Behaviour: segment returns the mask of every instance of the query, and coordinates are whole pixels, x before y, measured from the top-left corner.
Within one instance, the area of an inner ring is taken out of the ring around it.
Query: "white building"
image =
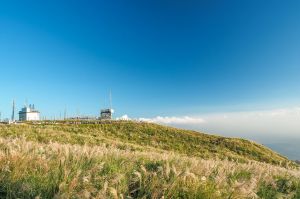
[[[34,105],[30,105],[28,106],[30,107],[26,106],[24,108],[23,107],[19,113],[19,121],[36,121],[40,120],[40,112],[35,109]]]

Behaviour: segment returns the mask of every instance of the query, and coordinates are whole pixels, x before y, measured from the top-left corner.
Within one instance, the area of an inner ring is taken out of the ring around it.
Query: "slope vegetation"
[[[79,198],[94,199],[111,198],[115,199],[130,198],[197,198],[201,199],[246,198],[262,198],[266,199],[287,198],[296,199],[300,198],[300,171],[289,160],[270,150],[258,144],[240,139],[232,139],[172,128],[153,124],[128,122],[113,122],[104,124],[36,124],[0,125],[0,198],[31,198],[35,199],[46,198]]]
[[[0,126],[0,136],[24,136],[29,140],[47,143],[50,141],[55,142],[77,144],[100,145],[104,143],[109,144],[115,144],[122,148],[130,145],[132,149],[141,150],[146,149],[171,151],[189,156],[194,156],[207,159],[212,158],[216,158],[233,160],[237,160],[241,162],[252,160],[285,166],[293,164],[288,159],[265,147],[256,143],[242,139],[221,137],[192,131],[179,129],[148,123],[124,122],[113,122],[94,125],[95,124],[82,124],[78,125],[68,124],[34,125],[24,125]]]

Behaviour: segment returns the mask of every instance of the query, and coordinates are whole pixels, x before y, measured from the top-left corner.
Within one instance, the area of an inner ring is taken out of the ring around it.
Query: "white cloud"
[[[164,117],[158,116],[154,118],[141,118],[138,120],[143,121],[156,123],[167,124],[200,124],[205,122],[205,120],[199,117],[191,117],[187,116],[179,117]]]
[[[130,120],[132,119],[127,116],[129,115],[124,115],[119,118],[116,119],[118,120]]]
[[[300,137],[300,108],[296,107],[295,108],[291,108],[268,110],[257,111],[237,112],[232,112],[220,113],[201,115],[201,116],[206,122],[201,124],[193,125],[186,125],[181,127],[187,128],[191,128],[197,130],[202,130],[208,132],[216,133],[226,135],[249,137],[266,137],[277,136],[284,137],[289,136]]]
[[[142,118],[134,119],[136,118],[131,118],[126,114],[118,118],[115,119],[118,120],[132,120],[148,122],[154,123],[167,124],[177,124],[186,125],[191,124],[195,125],[197,124],[204,123],[205,121],[205,120],[199,117],[191,117],[187,116],[179,117],[165,117],[159,116],[152,118]]]
[[[300,157],[297,152],[300,150],[298,143],[300,143],[300,107],[293,107],[295,108],[290,108],[267,110],[250,111],[240,112],[227,112],[219,113],[203,114],[196,116],[185,116],[179,117],[171,116],[165,117],[159,116],[152,118],[147,118],[133,119],[133,120],[164,124],[176,127],[195,130],[212,134],[216,134],[226,136],[241,137],[259,142],[273,147],[277,151],[294,159],[299,159]],[[126,114],[119,119],[131,120]]]
[[[300,137],[300,110],[300,107],[290,108],[269,110],[238,112],[228,112],[208,114],[204,114],[196,116],[159,116],[151,118],[131,118],[127,115],[123,115],[119,120],[133,120],[164,124],[177,127],[197,130],[212,133],[221,134],[226,136],[251,137],[271,136],[275,135],[286,136],[290,135]]]

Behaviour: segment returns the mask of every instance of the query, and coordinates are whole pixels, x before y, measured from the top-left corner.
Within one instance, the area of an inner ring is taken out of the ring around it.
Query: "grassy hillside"
[[[117,145],[121,148],[129,147],[136,150],[144,150],[145,147],[154,150],[161,149],[191,156],[201,157],[206,159],[211,158],[217,158],[233,160],[237,160],[244,163],[248,160],[252,160],[285,166],[292,163],[286,158],[261,145],[246,140],[233,138],[228,138],[210,135],[197,132],[167,127],[155,124],[146,123],[124,122],[114,122],[112,123],[99,124],[95,125],[91,124],[69,125],[58,124],[54,125],[22,125],[0,126],[0,136],[4,137],[11,136],[24,136],[29,140],[47,143],[50,141],[63,143],[97,145],[101,145],[104,143]]]
[[[232,198],[300,198],[300,171],[296,168],[288,168],[293,165],[285,158],[260,145],[240,139],[231,139],[213,136],[146,123],[116,122],[107,124],[93,125],[67,125],[63,124],[47,125],[0,125],[0,198],[121,198],[209,198],[213,199]]]

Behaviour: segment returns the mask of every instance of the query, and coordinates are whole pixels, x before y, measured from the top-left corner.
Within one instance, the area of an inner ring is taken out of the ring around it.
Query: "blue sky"
[[[292,107],[300,105],[300,58],[299,54],[300,50],[300,1],[292,1],[171,1],[167,0],[153,1],[33,1],[0,1],[0,83],[1,87],[0,108],[4,117],[9,117],[11,100],[15,99],[19,108],[23,105],[26,99],[40,109],[48,117],[57,116],[67,107],[69,114],[74,114],[78,111],[86,115],[97,115],[100,108],[108,105],[108,94],[111,89],[116,116],[127,114],[133,117],[179,116],[187,115],[191,116],[216,112],[248,111]]]

